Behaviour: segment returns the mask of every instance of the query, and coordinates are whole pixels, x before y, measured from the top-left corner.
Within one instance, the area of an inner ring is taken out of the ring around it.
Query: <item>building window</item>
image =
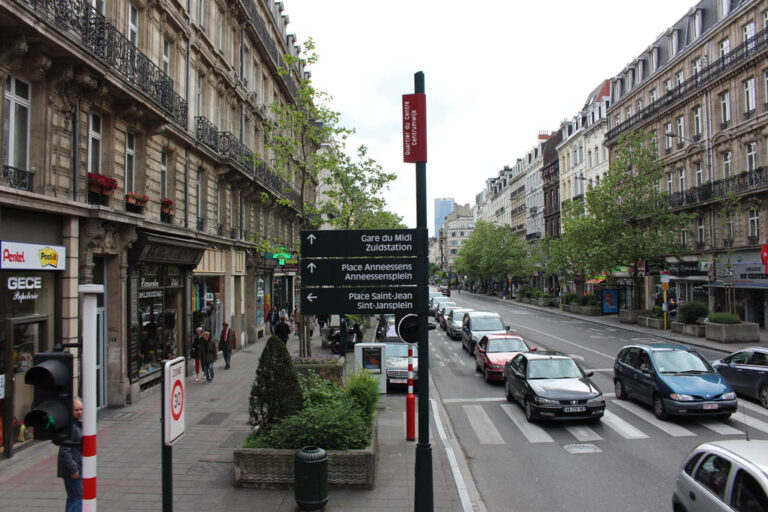
[[[678,175],[679,191],[682,192],[685,190],[685,172],[682,168],[678,170]]]
[[[198,10],[198,23],[202,31],[205,32],[205,23],[206,7],[205,0],[198,0],[197,4]]]
[[[697,162],[696,165],[696,169],[695,173],[696,177],[696,185],[700,187],[703,183],[703,171],[701,162]]]
[[[222,130],[223,127],[222,122],[222,100],[221,95],[217,93],[216,98],[216,108],[217,122],[217,126],[221,132]]]
[[[103,130],[102,118],[97,114],[91,114],[89,121],[89,136],[88,143],[89,147],[88,154],[88,168],[90,173],[101,173],[101,149]]]
[[[163,47],[162,48],[162,70],[166,75],[170,76],[170,58],[171,44],[168,40],[164,38],[162,42]]]
[[[197,76],[196,102],[196,111],[198,116],[204,116],[203,105],[204,82],[204,78],[202,72],[198,71]]]
[[[730,6],[731,0],[719,0],[720,13],[721,17],[725,17],[729,14],[730,10]]]
[[[759,210],[756,208],[750,208],[748,214],[748,222],[749,236],[751,237],[758,238],[760,233],[759,232]]]
[[[588,167],[591,168],[593,165],[592,155],[592,151],[591,150],[587,152]]]
[[[697,233],[697,242],[700,244],[704,244],[706,240],[706,227],[705,222],[703,217],[698,218]]]
[[[672,173],[670,172],[668,173],[667,174],[667,190],[670,195],[673,193],[673,180]]]
[[[721,111],[721,122],[724,124],[729,123],[731,119],[730,106],[730,95],[729,90],[725,92],[720,95]]]
[[[231,29],[231,61],[234,69],[236,66],[237,60],[239,56],[237,49],[238,48],[236,31]]]
[[[730,42],[727,38],[720,42],[720,57],[725,65],[729,62]]]
[[[224,15],[223,11],[219,10],[218,9],[217,26],[217,45],[219,53],[223,53],[223,35]]]
[[[166,198],[170,197],[168,189],[168,154],[166,151],[162,151],[160,157],[160,175],[161,197]]]
[[[653,48],[653,49],[650,53],[650,68],[651,73],[655,72],[658,66],[658,50],[657,48]]]
[[[138,8],[132,4],[129,4],[128,35],[129,40],[134,46],[138,47],[139,14]]]
[[[649,97],[650,101],[651,104],[655,103],[657,99],[657,92],[655,87],[652,89],[651,89]]]
[[[757,143],[755,141],[747,143],[746,148],[746,159],[747,171],[751,171],[755,170],[757,166],[756,157]]]
[[[196,191],[196,195],[197,199],[196,206],[197,215],[198,219],[204,219],[203,210],[203,198],[202,187],[203,173],[198,170],[197,174]]]
[[[596,164],[600,162],[599,149],[596,145],[594,149],[595,162]]]
[[[693,109],[693,120],[694,136],[701,136],[702,131],[701,116],[701,108],[702,107],[698,106]]]
[[[678,88],[681,87],[684,82],[684,72],[685,71],[681,70],[676,73],[676,85]]]
[[[222,225],[221,212],[221,199],[222,201],[221,192],[221,182],[217,183],[216,206],[216,214],[217,224]]]
[[[734,216],[729,216],[725,223],[725,231],[724,235],[725,239],[732,243],[734,236]]]
[[[665,94],[668,94],[672,89],[672,83],[671,79],[668,79],[664,81]]]
[[[687,231],[684,227],[680,232],[680,240],[682,248],[687,246],[687,235],[688,235]]]
[[[767,70],[765,71],[764,72],[764,76],[765,94],[765,104],[768,105],[768,70]]]
[[[692,27],[693,38],[695,39],[699,37],[701,33],[701,11],[697,9],[691,19]]]
[[[747,51],[749,52],[754,51],[756,42],[754,39],[755,33],[755,25],[754,20],[744,25],[743,30],[743,39],[744,43],[747,43]]]
[[[666,123],[664,126],[665,142],[665,149],[671,149],[672,147],[672,126],[671,121],[670,123]]]
[[[126,131],[126,146],[125,169],[126,192],[136,192],[136,178],[135,173],[136,147],[135,134]]]
[[[684,128],[684,116],[680,116],[677,120],[677,129],[678,145],[682,145],[684,142],[685,133]]]
[[[723,169],[723,174],[724,178],[728,178],[731,174],[731,169],[732,155],[731,151],[726,151],[722,153]]]
[[[103,1],[101,0],[90,0],[90,5],[100,14],[104,15],[105,13],[105,5]]]
[[[701,73],[702,63],[700,58],[693,61],[692,66],[692,70],[694,77],[698,76]]]
[[[745,113],[749,114],[750,113],[755,110],[756,101],[755,92],[755,78],[751,78],[743,82],[744,86]]]
[[[22,170],[28,170],[29,129],[31,102],[31,88],[29,83],[9,75],[6,81],[4,97],[3,122],[3,164]]]
[[[678,35],[676,30],[672,30],[668,38],[669,50],[670,58],[672,58],[677,54],[678,48]]]

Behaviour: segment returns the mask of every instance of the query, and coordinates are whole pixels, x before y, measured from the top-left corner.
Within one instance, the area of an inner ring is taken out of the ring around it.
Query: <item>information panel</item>
[[[301,309],[304,314],[383,314],[427,313],[427,286],[396,287],[337,288],[318,288],[302,287],[301,296]]]
[[[427,266],[427,258],[389,258],[355,259],[344,258],[332,259],[302,259],[302,286],[309,286],[330,285],[334,286],[367,285],[409,285],[426,284]]]
[[[416,229],[362,230],[325,230],[301,231],[301,258],[334,257],[427,256],[426,252],[427,244],[427,229]]]

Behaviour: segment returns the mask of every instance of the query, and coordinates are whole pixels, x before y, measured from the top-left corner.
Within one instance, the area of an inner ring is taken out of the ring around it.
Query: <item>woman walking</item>
[[[204,367],[206,382],[208,383],[212,382],[214,378],[214,363],[217,358],[217,345],[214,339],[211,338],[209,331],[204,331],[202,336],[201,351],[201,358]]]

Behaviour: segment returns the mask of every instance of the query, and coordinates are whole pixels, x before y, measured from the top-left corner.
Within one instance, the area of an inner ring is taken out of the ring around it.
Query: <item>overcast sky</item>
[[[589,94],[602,80],[615,75],[694,5],[696,0],[646,0],[639,2],[608,0],[552,0],[548,1],[488,0],[481,2],[434,0],[283,0],[290,23],[287,29],[301,41],[313,37],[320,59],[311,69],[314,87],[333,95],[332,109],[342,114],[341,124],[358,132],[346,149],[349,155],[362,143],[385,170],[399,175],[386,194],[388,209],[402,216],[409,227],[416,227],[415,194],[415,165],[402,163],[401,95],[414,92],[414,72],[424,71],[427,97],[428,181],[428,225],[432,235],[435,197],[452,197],[460,204],[473,204],[486,179],[524,155],[535,143],[540,130],[552,131],[579,111]]]

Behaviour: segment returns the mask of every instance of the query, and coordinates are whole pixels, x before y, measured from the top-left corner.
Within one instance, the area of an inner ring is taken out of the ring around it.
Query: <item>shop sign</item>
[[[768,283],[768,279],[765,274],[763,265],[760,263],[737,263],[732,266],[734,280],[735,279],[743,281],[748,281],[764,283]]]
[[[143,291],[139,292],[138,297],[139,299],[154,298],[162,298],[164,293],[163,290],[149,290],[147,291]]]
[[[669,268],[670,274],[678,276],[706,275],[707,271],[702,263],[708,263],[710,262],[688,261],[682,261],[678,262],[673,262],[669,264]]]
[[[21,303],[28,300],[36,300],[38,297],[38,293],[33,290],[38,290],[42,288],[42,277],[38,276],[12,276],[7,279],[7,289],[13,293],[12,300]]]
[[[18,242],[0,241],[0,270],[66,270],[66,248],[62,246],[22,243]]]

